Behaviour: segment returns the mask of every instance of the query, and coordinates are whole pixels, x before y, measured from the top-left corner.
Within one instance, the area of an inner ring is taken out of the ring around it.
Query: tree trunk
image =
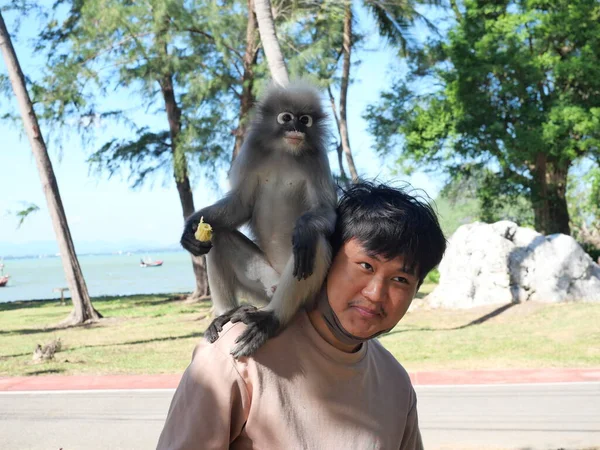
[[[352,39],[352,7],[351,2],[346,2],[343,29],[343,69],[341,82],[340,99],[340,122],[339,124],[342,148],[346,158],[350,174],[353,182],[358,182],[358,175],[350,146],[348,132],[346,106],[347,106],[347,95],[349,83],[351,59]]]
[[[253,93],[254,73],[253,69],[257,59],[259,43],[257,33],[257,24],[253,6],[253,0],[248,0],[248,18],[246,34],[246,48],[243,60],[242,93],[240,102],[239,121],[239,125],[235,132],[235,142],[231,162],[237,157],[243,143],[247,126],[248,115],[255,101]]]
[[[83,275],[76,254],[60,195],[58,186],[44,140],[26,86],[24,77],[3,18],[0,12],[0,48],[3,54],[13,89],[18,102],[24,125],[36,162],[58,244],[67,284],[69,288],[74,308],[68,318],[63,321],[61,325],[74,325],[96,320],[103,316],[94,309],[91,302]]]
[[[178,144],[177,140],[181,129],[181,111],[177,104],[174,92],[172,74],[167,74],[159,82],[165,103],[169,126],[173,157],[174,171],[174,176],[182,207],[184,221],[195,212],[194,202],[189,180],[186,159],[178,154]],[[206,261],[205,256],[197,257],[190,255],[196,282],[196,287],[189,300],[198,300],[207,298],[209,294],[209,289],[206,268]]]
[[[349,185],[348,179],[343,166],[343,151],[341,143],[340,121],[335,104],[335,100],[330,87],[328,87],[328,92],[331,106],[332,110],[340,136],[340,142],[336,147],[340,172],[340,179],[345,186]]]
[[[536,230],[545,235],[559,233],[570,235],[569,215],[568,211],[566,198],[567,176],[570,163],[561,163],[549,161],[547,155],[543,153],[539,153],[536,158],[535,165],[532,169],[533,180],[532,191],[532,201],[534,212],[534,220]]]
[[[254,0],[256,16],[261,40],[271,75],[275,82],[282,86],[288,85],[289,81],[288,73],[276,34],[270,0]]]

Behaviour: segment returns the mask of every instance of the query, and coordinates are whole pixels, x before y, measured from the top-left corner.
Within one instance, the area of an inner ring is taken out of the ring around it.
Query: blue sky
[[[96,241],[117,246],[125,242],[152,243],[157,246],[178,243],[183,223],[181,208],[174,183],[158,183],[133,191],[125,180],[117,176],[110,178],[89,173],[85,158],[105,140],[101,140],[84,147],[77,136],[65,133],[64,150],[61,154],[55,145],[49,143],[49,151],[75,245],[82,242]],[[20,123],[16,126],[0,122],[0,258],[3,243],[21,244],[36,241],[54,241],[55,237],[46,204],[34,158]],[[372,149],[372,140],[367,131],[367,124],[361,117],[367,105],[377,101],[380,91],[388,88],[393,77],[401,71],[393,51],[371,32],[365,50],[355,53],[354,60],[360,60],[361,64],[353,70],[355,80],[349,90],[348,114],[351,144],[357,166],[364,177],[377,177],[381,180],[408,181],[434,198],[441,187],[441,181],[423,173],[416,173],[412,177],[392,176],[393,158],[382,160]],[[224,181],[218,190],[209,189],[199,180],[192,180],[196,209],[216,201],[226,190],[227,186]],[[34,74],[43,69],[41,60],[32,55],[22,39],[15,45],[25,74]],[[8,212],[22,209],[28,202],[40,206],[40,211],[30,216],[21,227],[17,229],[18,220]],[[0,114],[18,106],[1,96],[0,101]],[[361,30],[372,28],[372,21],[364,21],[364,12],[360,10]],[[121,132],[116,128],[106,130],[101,138],[107,139]],[[37,28],[37,22],[29,24],[25,20],[23,30]],[[331,165],[337,170],[336,154],[330,153]],[[6,70],[2,61],[0,71],[4,74]],[[44,136],[48,137],[48,130],[42,129]],[[10,28],[10,14],[6,19]]]

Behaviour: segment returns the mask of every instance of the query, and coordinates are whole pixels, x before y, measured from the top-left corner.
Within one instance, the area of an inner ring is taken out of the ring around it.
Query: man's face
[[[418,289],[418,275],[405,267],[402,256],[388,261],[378,256],[369,255],[358,240],[352,239],[344,244],[334,258],[327,280],[327,292],[330,305],[346,331],[357,337],[367,338],[381,331],[393,328],[403,317],[410,305]]]

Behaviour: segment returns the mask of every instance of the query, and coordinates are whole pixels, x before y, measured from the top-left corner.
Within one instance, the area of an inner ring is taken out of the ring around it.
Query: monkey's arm
[[[255,179],[249,179],[242,183],[237,187],[228,193],[225,197],[214,204],[200,210],[191,215],[186,221],[180,242],[183,247],[195,256],[199,256],[207,253],[212,246],[210,241],[202,242],[196,239],[195,234],[201,218],[212,227],[213,231],[218,234],[219,230],[227,229],[232,230],[237,228],[250,219],[252,212],[252,207],[256,189],[257,183]]]
[[[328,238],[334,231],[336,221],[335,202],[335,192],[332,185],[328,185],[316,190],[314,186],[308,186],[307,191],[307,198],[311,206],[309,210],[298,218],[295,225],[292,236],[292,240],[294,260],[294,265],[293,276],[300,280],[305,279],[312,275],[315,264],[315,259],[317,248],[317,243],[320,237],[324,237]]]
[[[311,210],[299,217],[295,225],[292,237],[293,252],[294,258],[294,268],[293,275],[299,280],[305,279],[312,275],[315,262],[317,243],[321,236],[328,237],[333,231],[335,224],[335,211],[326,207],[321,207]]]
[[[317,242],[313,275],[304,280],[298,280],[293,276],[294,256],[290,258],[284,269],[274,295],[269,304],[264,308],[259,310],[250,308],[235,310],[231,316],[231,322],[240,321],[247,324],[247,328],[236,339],[236,345],[230,353],[236,358],[252,355],[269,339],[277,335],[289,322],[303,304],[312,301],[315,295],[321,288],[331,261],[331,246],[325,237],[320,236]]]

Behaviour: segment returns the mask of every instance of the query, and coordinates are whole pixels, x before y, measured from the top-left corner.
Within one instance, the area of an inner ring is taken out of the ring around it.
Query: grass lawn
[[[0,303],[0,376],[59,374],[114,374],[181,373],[190,360],[192,351],[209,322],[210,303],[185,304],[182,300],[164,295],[137,295],[139,296],[93,298],[93,305],[106,317],[96,324],[66,329],[53,327],[70,313],[70,306],[62,306],[54,301]],[[396,328],[381,338],[381,342],[410,370],[566,367],[600,367],[600,304],[572,304],[550,305],[525,303],[501,308],[497,306],[458,311],[442,310],[417,310],[409,312]],[[63,347],[52,362],[32,363],[32,356],[35,346],[60,337]],[[430,291],[432,286],[423,286],[422,292]]]

